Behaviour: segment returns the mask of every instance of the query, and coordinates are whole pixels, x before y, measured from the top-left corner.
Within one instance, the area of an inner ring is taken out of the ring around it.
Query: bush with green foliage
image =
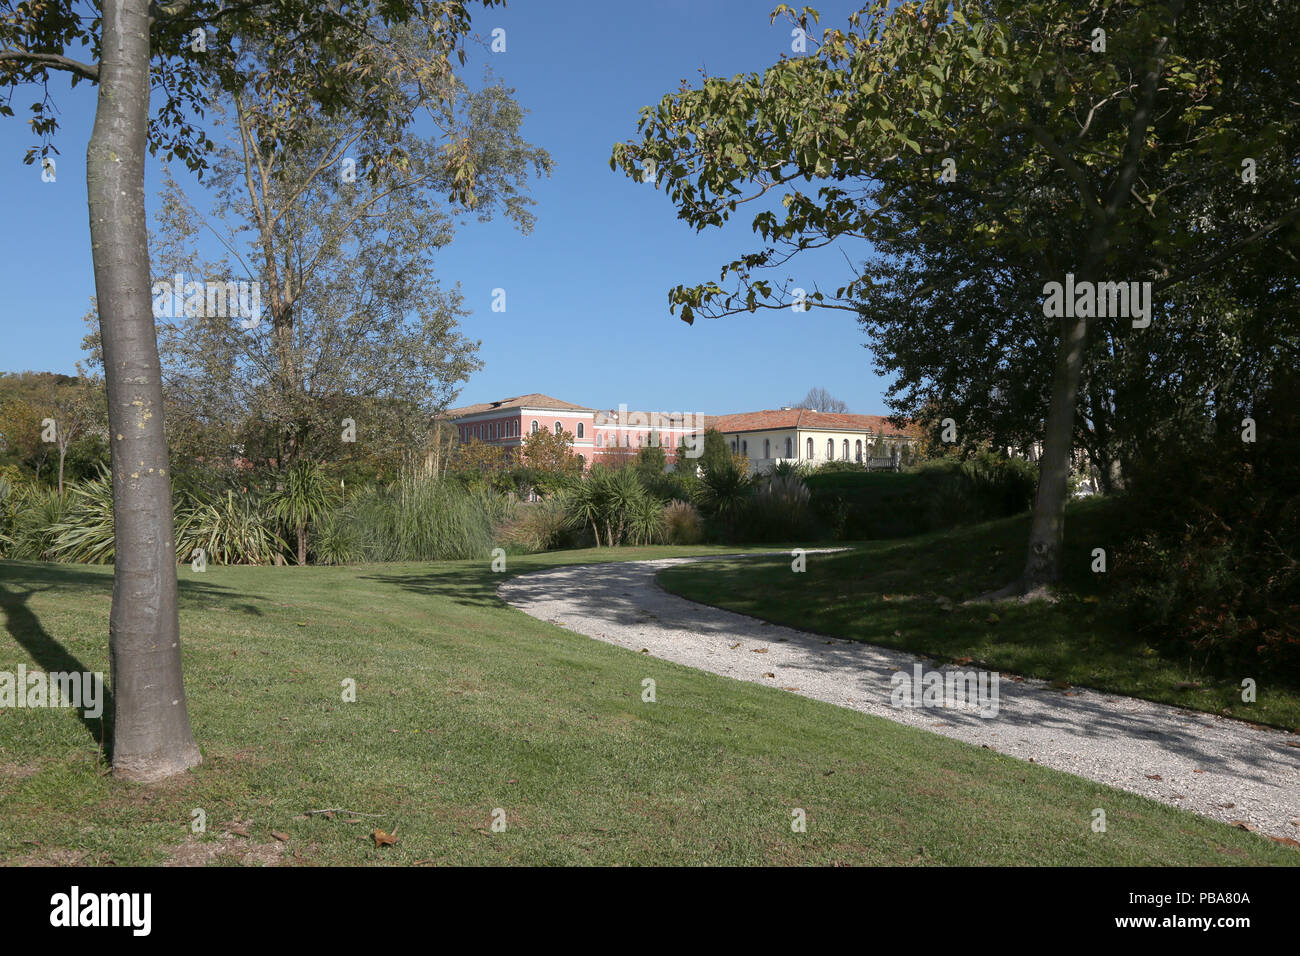
[[[1300,685],[1300,454],[1300,378],[1280,383],[1251,413],[1259,428],[1256,442],[1245,442],[1238,430],[1239,414],[1217,433],[1211,422],[1200,431],[1152,436],[1146,461],[1126,474],[1125,506],[1132,537],[1112,559],[1110,571],[1125,589],[1135,625],[1154,640],[1188,644],[1211,664],[1229,668],[1269,668],[1269,674]]]
[[[421,561],[478,558],[487,556],[494,545],[493,523],[483,493],[470,492],[457,482],[432,478],[403,478],[384,486],[371,485],[348,497],[347,503],[338,507],[330,516],[331,551],[369,562]]]
[[[817,534],[817,521],[811,506],[811,495],[803,479],[796,474],[769,474],[757,482],[753,493],[747,501],[738,521],[737,534],[742,540],[759,542],[808,540]]]
[[[566,510],[564,496],[560,495],[533,502],[519,503],[509,518],[498,525],[496,534],[498,541],[511,551],[530,553],[554,550],[573,546],[575,542],[575,531],[572,527]]]
[[[289,544],[277,533],[276,522],[262,501],[252,494],[226,489],[223,494],[182,499],[176,511],[176,533],[179,557],[183,560],[189,559],[196,549],[202,549],[206,562],[219,565],[268,565],[289,550]]]

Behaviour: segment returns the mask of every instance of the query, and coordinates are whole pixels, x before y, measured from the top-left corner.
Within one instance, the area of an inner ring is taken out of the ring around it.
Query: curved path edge
[[[981,717],[976,711],[945,707],[905,708],[891,705],[894,675],[900,670],[911,676],[918,663],[926,671],[960,671],[957,667],[932,668],[927,659],[902,651],[800,631],[681,598],[662,589],[654,579],[659,570],[678,564],[744,556],[751,553],[560,567],[516,576],[497,588],[500,598],[523,612],[585,636],[701,670],[794,693],[922,729],[1122,789],[1228,823],[1244,823],[1267,834],[1300,840],[1300,735],[1163,704],[1082,688],[1058,689],[1041,680],[999,674],[996,715]]]

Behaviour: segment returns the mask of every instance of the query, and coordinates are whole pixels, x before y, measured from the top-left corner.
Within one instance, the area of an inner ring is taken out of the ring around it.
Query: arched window
[[[577,457],[580,464],[580,469],[584,469],[586,462],[585,456],[580,453]]]
[[[827,460],[834,460],[834,454],[833,439],[828,439],[826,447],[826,456]]]
[[[849,441],[845,438],[842,443],[842,460],[848,461],[849,457]]]
[[[576,437],[580,439],[584,438],[584,423],[578,422],[576,428]]]
[[[807,451],[807,458],[810,462],[814,457],[814,444],[813,440],[810,436],[806,441]]]
[[[770,459],[770,440],[764,438],[764,451],[763,455],[764,459]]]
[[[563,430],[561,421],[556,421],[554,424],[554,431],[557,436],[561,435]]]
[[[857,461],[860,462],[862,461],[862,440],[856,440],[855,445],[855,456]]]
[[[538,421],[534,420],[531,423],[531,432],[535,433],[539,431],[539,425]]]
[[[790,437],[786,437],[785,442],[785,457],[788,459],[793,457],[793,439]]]
[[[596,447],[603,447],[604,443],[604,433],[599,431],[598,431],[595,437],[595,443]]]

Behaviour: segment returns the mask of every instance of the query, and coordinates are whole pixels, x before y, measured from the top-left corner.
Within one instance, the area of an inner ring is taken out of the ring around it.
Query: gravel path
[[[1057,689],[1040,680],[1000,677],[996,717],[948,707],[908,709],[891,706],[891,679],[900,668],[910,675],[918,661],[929,671],[927,660],[895,650],[819,636],[685,600],[660,589],[653,579],[658,570],[696,558],[563,567],[514,577],[499,588],[500,597],[526,613],[590,637],[706,671],[774,687],[924,729],[1126,790],[1226,822],[1243,821],[1265,833],[1300,839],[1300,735],[1260,728],[1235,720],[1081,688]]]

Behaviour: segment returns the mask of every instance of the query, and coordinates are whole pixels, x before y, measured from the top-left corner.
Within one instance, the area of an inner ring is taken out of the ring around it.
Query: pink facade
[[[621,405],[617,410],[597,411],[535,394],[452,410],[450,415],[462,442],[478,441],[511,449],[521,446],[526,435],[535,430],[561,431],[573,437],[573,449],[587,468],[596,461],[611,461],[620,457],[636,455],[642,446],[657,443],[661,445],[669,462],[675,462],[678,448],[684,437],[689,447],[698,447],[705,427],[703,416],[634,412]]]

